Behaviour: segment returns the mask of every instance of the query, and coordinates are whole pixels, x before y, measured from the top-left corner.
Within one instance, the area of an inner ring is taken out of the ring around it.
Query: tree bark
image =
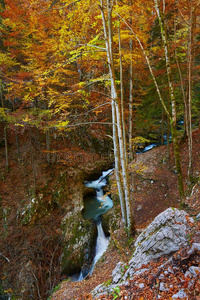
[[[121,208],[122,217],[122,221],[125,227],[127,226],[126,215],[125,201],[124,196],[124,192],[122,187],[121,174],[120,162],[119,153],[119,146],[117,132],[116,121],[115,100],[115,92],[113,89],[113,85],[111,85],[111,101],[112,113],[113,133],[113,142],[114,152],[115,164],[116,178],[119,196]],[[105,16],[103,0],[101,0],[101,5],[100,7],[103,25],[103,26],[106,48],[110,77],[112,78],[111,61],[111,51],[109,42],[107,29]]]
[[[134,222],[132,216],[131,202],[130,195],[130,189],[129,176],[127,167],[127,163],[124,144],[124,134],[122,122],[122,115],[121,104],[118,98],[115,77],[115,71],[113,53],[113,44],[112,21],[112,5],[110,0],[106,1],[107,16],[108,14],[107,24],[105,18],[103,0],[101,0],[101,5],[100,7],[102,16],[104,35],[106,43],[106,47],[108,62],[111,84],[111,96],[114,106],[112,105],[114,112],[111,113],[116,116],[117,129],[113,130],[113,140],[115,150],[117,145],[119,145],[119,157],[115,157],[115,163],[118,162],[118,169],[123,173],[121,173],[123,185],[123,189],[125,200],[125,205],[126,211],[124,211],[125,218],[125,227],[127,224],[128,234],[130,235],[132,230],[134,230]],[[122,209],[124,210],[124,199],[120,199],[120,203],[122,203]]]
[[[176,168],[178,180],[178,183],[179,195],[182,200],[185,196],[183,181],[181,165],[181,161],[179,148],[177,136],[177,128],[176,130],[177,121],[176,102],[173,84],[171,66],[169,52],[168,47],[167,36],[163,20],[157,0],[154,0],[156,12],[159,20],[159,22],[161,33],[164,49],[167,74],[168,79],[169,91],[171,102],[172,111],[171,126],[172,138],[174,146],[174,152]]]
[[[192,120],[191,116],[192,104],[192,73],[193,57],[193,53],[194,33],[194,29],[193,10],[193,0],[191,0],[190,5],[190,9],[189,28],[189,32],[188,51],[188,153],[189,151],[188,160],[188,178],[191,180],[193,176],[193,168],[192,149],[192,142],[193,144],[192,137]]]
[[[133,66],[132,57],[133,45],[133,41],[131,37],[130,38],[129,44],[130,58],[129,77],[129,123],[128,132],[129,150],[129,161],[132,161],[134,157],[133,156],[133,141],[132,143],[133,135]],[[130,17],[130,23],[132,26],[132,20]],[[130,5],[132,5],[132,0],[130,0]]]
[[[7,132],[7,125],[5,120],[4,131],[4,135],[5,147],[5,151],[6,165],[6,169],[8,173],[9,170],[9,163],[8,148]],[[2,80],[0,80],[0,87],[1,99],[1,103],[3,109],[4,107],[3,91],[3,89]]]
[[[125,124],[124,111],[124,95],[123,78],[123,73],[122,56],[121,38],[120,27],[120,21],[118,17],[119,24],[118,29],[119,48],[120,68],[120,82],[121,100],[121,112],[122,120],[123,134],[123,138],[124,148],[125,154],[126,164],[128,163],[127,150],[126,132]]]
[[[169,81],[169,85],[170,95],[172,97],[171,101],[172,107],[172,116],[171,116],[169,111],[166,106],[163,99],[156,79],[147,54],[139,38],[135,33],[130,25],[122,18],[121,18],[127,26],[131,31],[137,40],[142,50],[144,55],[150,72],[155,85],[158,96],[161,102],[166,113],[169,118],[171,127],[172,137],[174,145],[174,154],[176,163],[176,167],[178,180],[178,186],[179,194],[181,199],[185,197],[184,189],[183,184],[183,180],[181,167],[180,160],[180,156],[177,137],[176,128],[176,113],[175,98],[173,94],[173,86],[171,85],[171,81]],[[168,56],[167,57],[167,63],[166,61],[167,66],[167,70],[169,71]],[[156,2],[158,1],[154,0],[156,4]]]

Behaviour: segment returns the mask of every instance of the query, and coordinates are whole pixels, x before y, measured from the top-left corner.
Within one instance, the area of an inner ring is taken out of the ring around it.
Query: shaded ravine
[[[111,199],[108,195],[104,195],[103,187],[107,185],[107,177],[112,173],[113,169],[103,172],[101,177],[94,181],[85,182],[85,186],[89,188],[93,188],[96,192],[96,196],[91,196],[85,199],[84,204],[84,208],[83,217],[86,219],[93,219],[97,227],[97,237],[95,251],[95,255],[92,264],[86,271],[83,267],[80,273],[72,276],[71,279],[75,281],[80,281],[89,275],[92,275],[95,265],[99,259],[107,249],[109,242],[109,237],[106,236],[103,230],[101,219],[101,215],[105,213],[113,207],[113,203]]]

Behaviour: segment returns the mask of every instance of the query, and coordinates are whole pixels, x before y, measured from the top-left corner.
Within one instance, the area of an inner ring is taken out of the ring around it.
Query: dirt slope
[[[171,206],[176,207],[180,207],[180,201],[178,193],[174,158],[173,157],[173,146],[171,143],[170,148],[170,160],[167,162],[167,151],[166,146],[159,147],[145,153],[137,155],[137,159],[131,165],[132,191],[132,199],[134,199],[135,217],[138,233],[152,221],[154,217],[167,208]],[[67,279],[61,283],[57,292],[52,295],[51,300],[93,299],[90,292],[94,287],[103,282],[110,280],[112,271],[118,261],[122,261],[127,262],[131,255],[133,245],[133,241],[129,240],[128,244],[122,228],[111,234],[111,244],[108,250],[101,260],[97,264],[94,272],[92,276],[80,282],[71,282]],[[200,212],[200,181],[197,180],[200,176],[200,130],[195,130],[193,134],[193,142],[194,174],[195,179],[194,184],[190,186],[187,179],[187,143],[181,144],[181,150],[182,164],[185,187],[187,191],[186,206],[184,208],[190,215],[195,216]],[[156,299],[151,289],[151,283],[147,282],[148,274],[147,277],[137,279],[147,286],[146,291],[137,291],[134,298],[130,298],[131,283],[129,287],[129,293],[125,290],[118,299]],[[180,269],[175,276],[170,279],[174,284],[174,290],[169,293],[163,293],[162,300],[170,299],[170,295],[178,289],[175,283],[176,277],[181,279],[180,275],[182,271]],[[200,242],[199,229],[199,222],[197,222],[194,236],[192,237],[196,242]],[[159,265],[162,261],[152,264],[152,272],[157,272]],[[190,259],[194,259],[199,265],[199,255],[188,259],[186,264],[191,265]],[[184,256],[184,249],[177,257],[180,262]],[[200,287],[199,283],[195,287],[198,296]],[[200,299],[199,296],[192,297],[191,299]],[[159,279],[155,277],[150,279],[155,281]],[[108,298],[113,299],[114,295]],[[103,297],[102,295],[102,299],[109,299]]]

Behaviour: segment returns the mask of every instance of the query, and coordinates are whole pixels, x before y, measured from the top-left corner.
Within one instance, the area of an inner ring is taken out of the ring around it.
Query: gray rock
[[[135,272],[134,271],[134,276],[140,275],[149,270],[150,269],[145,268],[140,270],[139,270]]]
[[[135,243],[135,247],[136,247],[131,260],[129,262],[129,266],[124,276],[122,270],[123,264],[119,263],[113,272],[113,280],[111,285],[106,287],[102,285],[96,288],[94,291],[93,295],[98,295],[98,289],[99,287],[101,293],[112,292],[112,290],[116,285],[118,286],[123,285],[128,278],[132,278],[136,275],[139,275],[149,269],[135,270],[141,268],[143,264],[148,264],[149,262],[164,256],[169,255],[179,250],[183,246],[188,246],[188,234],[191,228],[191,223],[194,223],[194,221],[187,213],[183,211],[179,211],[178,209],[169,208],[157,216],[149,226],[140,234]],[[159,288],[167,290],[163,282]],[[199,244],[196,244],[195,249],[198,248]],[[167,272],[174,272],[171,269]],[[174,295],[174,299],[177,297]],[[180,295],[182,293],[180,290]]]
[[[113,280],[111,281],[115,284],[119,282],[124,272],[124,270],[125,264],[121,262],[119,262],[114,270],[113,270],[112,274]]]
[[[196,220],[199,221],[200,221],[200,213],[196,216]]]
[[[194,220],[188,216],[186,212],[175,209],[169,208],[157,216],[149,226],[140,234],[135,243],[136,248],[132,258],[129,263],[129,268],[125,274],[125,278],[134,274],[134,269],[139,268],[144,264],[147,264],[148,262],[170,254],[179,250],[181,246],[188,245],[188,241],[187,234],[190,229],[190,225],[186,218],[189,218],[190,222],[194,224]]]
[[[164,278],[165,278],[164,274],[160,274],[158,278],[161,280]]]
[[[177,293],[172,296],[172,299],[183,299],[184,297],[184,300],[185,300],[189,299],[187,295],[184,291],[183,289],[181,290]]]
[[[200,251],[200,243],[193,243],[191,248],[188,252],[188,256],[189,255],[195,252],[196,251]]]
[[[142,205],[138,205],[136,209],[137,213],[138,212],[142,210]]]
[[[191,266],[185,274],[185,277],[189,276],[190,277],[196,277],[199,273],[200,275],[200,267],[192,266]]]
[[[159,290],[162,292],[164,291],[168,291],[168,288],[167,288],[165,283],[164,282],[160,282]]]
[[[172,273],[173,275],[174,272],[172,268],[170,267],[168,267],[168,273]]]

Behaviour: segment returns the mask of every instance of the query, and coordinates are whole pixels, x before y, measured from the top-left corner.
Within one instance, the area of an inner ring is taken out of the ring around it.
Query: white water
[[[95,256],[93,260],[91,268],[88,274],[92,275],[95,265],[100,258],[106,250],[108,246],[109,242],[109,238],[105,236],[105,234],[102,227],[102,223],[100,222],[97,226],[98,234],[97,239],[95,252]],[[81,271],[79,276],[78,281],[80,281],[84,279],[82,271]]]
[[[99,216],[106,212],[109,209],[113,206],[113,202],[112,201],[108,196],[104,196],[102,187],[107,185],[106,177],[111,173],[112,173],[113,169],[104,172],[102,172],[102,176],[97,180],[84,183],[86,187],[88,187],[92,188],[96,190],[96,198],[95,202],[97,201],[100,205],[96,210],[89,213],[87,212],[84,217],[89,218],[93,217],[92,218],[97,222],[97,236],[95,252],[95,256],[93,260],[92,265],[88,273],[88,274],[92,275],[95,265],[100,258],[106,250],[108,246],[109,242],[109,238],[105,236]],[[84,279],[84,277],[82,271],[81,271],[77,281],[80,281]]]
[[[95,255],[92,266],[90,273],[90,276],[92,273],[95,265],[99,259],[103,254],[106,250],[108,246],[109,242],[109,238],[105,236],[105,234],[102,227],[102,223],[100,222],[97,226],[98,234],[97,238],[96,247]]]
[[[100,221],[99,224],[97,226],[98,233],[97,238],[95,252],[95,256],[93,260],[91,268],[89,272],[90,276],[92,275],[95,265],[100,258],[106,250],[108,246],[109,242],[109,238],[105,236],[105,234],[102,227],[102,223]],[[78,281],[80,281],[84,279],[82,271],[81,271],[79,276]]]
[[[89,181],[85,183],[85,186],[88,187],[93,188],[97,191],[102,191],[103,193],[102,188],[104,185],[105,187],[107,183],[106,179],[106,175],[107,176],[115,169],[110,169],[107,171],[102,172],[102,176],[98,179],[94,181]]]
[[[85,201],[85,210],[82,216],[86,219],[93,219],[97,222],[100,216],[108,211],[108,209],[112,208],[113,204],[113,203],[109,196],[105,195],[104,196],[103,188],[107,183],[106,177],[111,173],[112,173],[113,169],[110,169],[110,170],[103,172],[101,177],[98,179],[94,181],[85,182],[85,186],[91,188],[95,189],[96,193],[96,197],[91,197]]]

